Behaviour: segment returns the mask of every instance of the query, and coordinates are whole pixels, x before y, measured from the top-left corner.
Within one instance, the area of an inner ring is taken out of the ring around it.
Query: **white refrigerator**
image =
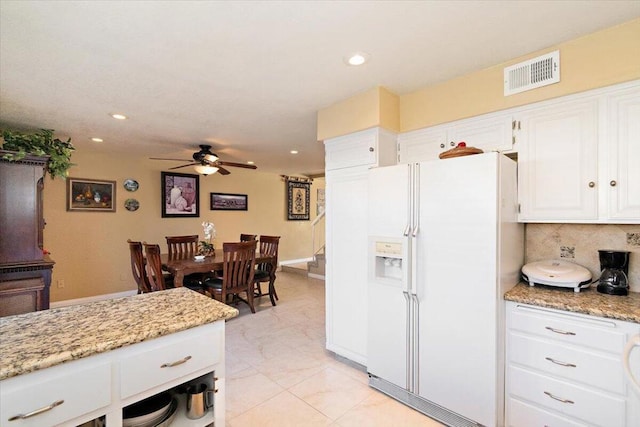
[[[519,282],[519,272],[524,260],[524,226],[517,223],[516,162],[498,153],[486,153],[413,164],[376,168],[369,171],[369,218],[368,331],[367,348],[370,385],[450,426],[499,426],[504,423],[504,312],[503,293]]]

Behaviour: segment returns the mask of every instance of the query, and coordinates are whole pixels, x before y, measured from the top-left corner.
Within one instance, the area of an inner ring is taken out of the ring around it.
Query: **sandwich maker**
[[[522,268],[522,278],[532,286],[536,284],[543,285],[567,288],[573,288],[575,292],[580,292],[581,289],[589,287],[592,282],[592,276],[589,270],[582,266],[565,260],[544,260],[526,264]]]

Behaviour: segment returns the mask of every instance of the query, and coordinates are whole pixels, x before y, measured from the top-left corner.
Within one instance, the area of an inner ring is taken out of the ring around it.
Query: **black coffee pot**
[[[628,295],[629,289],[628,277],[629,251],[598,250],[601,269],[601,273],[597,288],[598,292],[614,295]]]

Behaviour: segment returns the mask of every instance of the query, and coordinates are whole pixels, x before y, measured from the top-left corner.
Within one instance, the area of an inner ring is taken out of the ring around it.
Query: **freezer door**
[[[411,165],[397,165],[370,169],[368,179],[369,202],[368,209],[368,235],[399,237],[409,232],[411,204],[410,194],[412,189],[410,178]]]
[[[418,391],[419,395],[452,411],[487,426],[496,425],[497,288],[498,170],[497,153],[483,154],[428,162],[419,164],[419,227],[415,259],[417,271],[416,290],[419,302],[419,326]]]

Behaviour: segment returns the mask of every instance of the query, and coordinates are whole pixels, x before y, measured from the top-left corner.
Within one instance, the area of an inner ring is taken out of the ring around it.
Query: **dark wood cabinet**
[[[19,161],[11,162],[2,158],[6,151],[0,150],[0,316],[14,315],[49,308],[49,292],[51,281],[51,274],[54,262],[43,254],[43,231],[44,227],[43,206],[44,170],[48,157],[28,156]]]

